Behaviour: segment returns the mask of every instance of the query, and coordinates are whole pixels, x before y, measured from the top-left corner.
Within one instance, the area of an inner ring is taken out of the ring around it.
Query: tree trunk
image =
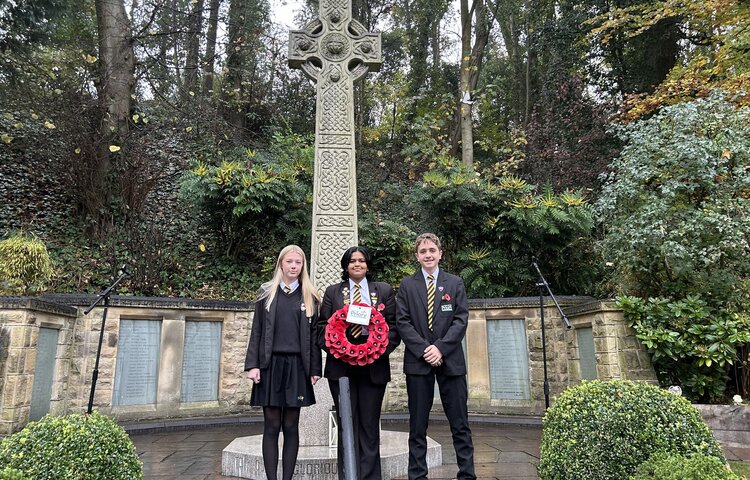
[[[459,128],[453,128],[451,135],[452,150],[456,155],[459,145],[459,133],[462,160],[463,164],[469,167],[473,165],[473,118],[472,113],[474,101],[472,97],[478,83],[482,67],[484,54],[489,38],[489,28],[486,8],[483,0],[475,0],[470,10],[468,4],[468,0],[460,0],[462,54],[459,81],[459,104],[454,124]],[[476,26],[474,46],[471,45],[472,33],[472,16]]]
[[[209,96],[213,89],[213,85],[216,51],[216,46],[218,26],[218,17],[221,0],[210,0],[210,10],[207,29],[206,40],[206,50],[204,59],[203,88],[203,96]]]
[[[110,151],[110,145],[120,146],[128,134],[132,94],[135,82],[134,76],[135,58],[132,43],[132,28],[122,0],[96,0],[95,4],[98,28],[99,58],[99,81],[97,85],[99,97],[102,108],[101,131],[101,146],[98,152],[95,170],[92,174],[92,187],[86,207],[91,217],[101,220],[101,212],[106,210],[112,194],[108,180],[112,167],[112,155],[118,154]]]
[[[202,15],[204,0],[195,0],[188,17],[188,30],[186,34],[186,60],[184,74],[184,80],[181,93],[182,101],[189,102],[191,97],[190,92],[194,94],[198,83],[199,59],[199,51],[203,19]]]
[[[231,0],[229,10],[229,41],[227,47],[227,54],[225,83],[222,93],[222,100],[223,116],[235,129],[235,139],[241,138],[246,127],[245,104],[245,88],[243,84],[243,71],[246,62],[244,50],[245,44],[245,13],[247,9],[245,0]]]

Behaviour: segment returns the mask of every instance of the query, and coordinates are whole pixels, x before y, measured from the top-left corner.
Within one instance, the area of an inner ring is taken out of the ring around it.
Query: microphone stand
[[[532,257],[532,265],[540,277],[536,285],[539,289],[541,330],[542,340],[543,368],[543,389],[545,401],[545,411],[549,406],[549,396],[550,392],[548,378],[545,331],[544,302],[544,292],[548,293],[561,316],[566,329],[570,329],[571,325],[567,317],[563,312],[543,275],[540,270],[536,261],[536,257]]]
[[[94,368],[92,376],[92,381],[87,411],[88,415],[92,413],[95,390],[99,371],[99,365],[105,325],[110,298],[112,292],[126,277],[130,275],[125,264],[121,270],[121,274],[108,288],[98,295],[96,300],[84,311],[84,315],[88,315],[97,304],[103,300],[103,310],[102,319]]]

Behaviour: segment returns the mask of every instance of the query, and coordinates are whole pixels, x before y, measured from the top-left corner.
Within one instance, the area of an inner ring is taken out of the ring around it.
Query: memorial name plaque
[[[577,328],[576,330],[579,353],[579,362],[581,379],[589,380],[593,380],[597,378],[595,351],[593,336],[593,330],[590,328]]]
[[[219,373],[222,323],[214,321],[186,321],[182,373],[181,402],[217,401],[218,397]]]
[[[529,400],[531,397],[530,393],[529,366],[525,321],[521,319],[510,319],[506,320],[488,320],[487,325],[489,356],[491,398],[501,400]]]
[[[112,405],[128,405],[155,404],[157,394],[161,328],[161,321],[153,320],[134,320],[122,319],[120,323],[119,342],[116,360],[116,366]]]
[[[57,329],[45,328],[40,328],[38,338],[36,358],[29,419],[35,421],[40,419],[49,412],[52,390],[59,332]]]

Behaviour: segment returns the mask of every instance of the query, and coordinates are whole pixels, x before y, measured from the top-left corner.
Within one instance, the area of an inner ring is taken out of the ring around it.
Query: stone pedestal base
[[[247,436],[234,439],[222,452],[222,475],[259,480],[266,480],[262,456],[262,435]],[[300,446],[297,462],[294,475],[295,480],[338,480],[336,454],[336,449],[325,446]],[[406,476],[408,472],[408,432],[381,431],[381,463],[383,480]],[[427,437],[427,463],[429,468],[442,465],[442,452],[440,444]],[[281,476],[281,465],[279,464],[277,473]]]

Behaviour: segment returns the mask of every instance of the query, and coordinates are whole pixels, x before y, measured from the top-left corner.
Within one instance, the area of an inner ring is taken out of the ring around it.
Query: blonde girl
[[[255,311],[244,367],[252,384],[251,405],[264,407],[264,428],[262,450],[267,480],[277,480],[278,448],[279,432],[284,432],[284,442],[282,456],[282,480],[291,480],[299,447],[299,419],[301,407],[315,404],[313,386],[322,374],[321,350],[317,348],[312,326],[317,320],[320,297],[309,277],[305,255],[301,248],[295,245],[289,245],[280,250],[273,278],[262,285],[255,306]]]

